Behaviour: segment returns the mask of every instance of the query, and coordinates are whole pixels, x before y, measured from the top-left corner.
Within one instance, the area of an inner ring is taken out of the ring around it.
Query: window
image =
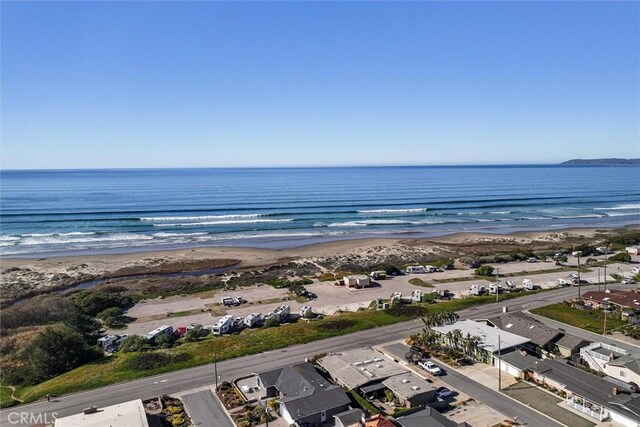
[[[620,373],[620,377],[624,378],[628,377],[628,375],[626,371],[621,370]]]

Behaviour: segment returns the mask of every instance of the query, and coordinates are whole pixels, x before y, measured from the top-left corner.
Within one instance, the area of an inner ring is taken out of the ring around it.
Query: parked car
[[[624,279],[620,282],[623,284],[636,284],[635,280],[631,279]]]
[[[530,263],[534,263],[538,262],[538,259],[534,257],[531,257],[527,259],[527,262]]]
[[[417,363],[423,369],[435,376],[439,376],[442,372],[442,370],[433,362],[424,360]]]
[[[436,396],[441,399],[444,399],[453,396],[453,391],[447,388],[443,387],[436,392]]]

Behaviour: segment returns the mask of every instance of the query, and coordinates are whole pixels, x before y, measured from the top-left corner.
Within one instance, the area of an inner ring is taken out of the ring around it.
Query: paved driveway
[[[203,391],[185,395],[182,396],[187,412],[191,418],[194,426],[213,427],[235,427],[226,414],[220,402],[209,389]]]

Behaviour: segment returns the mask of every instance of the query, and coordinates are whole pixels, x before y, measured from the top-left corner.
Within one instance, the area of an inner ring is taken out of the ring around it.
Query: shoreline
[[[344,247],[357,247],[373,242],[402,243],[406,242],[427,243],[457,244],[464,240],[506,240],[519,238],[523,240],[538,240],[542,236],[567,234],[572,235],[594,235],[597,231],[610,232],[640,229],[640,223],[609,227],[597,227],[581,226],[561,228],[545,228],[504,232],[496,231],[455,231],[448,233],[429,236],[411,233],[392,233],[388,235],[339,238],[331,235],[314,242],[294,244],[290,246],[276,247],[266,247],[262,245],[209,244],[191,245],[187,244],[179,247],[158,249],[142,248],[135,248],[125,251],[121,248],[81,254],[34,254],[26,256],[0,256],[0,267],[12,267],[27,263],[58,260],[56,261],[65,262],[82,259],[87,260],[98,260],[160,256],[183,255],[186,251],[199,256],[211,252],[218,254],[256,254],[302,252],[311,253],[316,248],[321,249],[329,246]],[[291,239],[276,239],[285,242]]]

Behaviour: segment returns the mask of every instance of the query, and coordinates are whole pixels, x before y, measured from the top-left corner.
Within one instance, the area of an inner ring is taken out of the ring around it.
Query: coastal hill
[[[595,166],[640,166],[640,158],[630,159],[608,158],[602,159],[572,159],[561,163],[560,165],[573,166],[584,166],[588,165]]]

